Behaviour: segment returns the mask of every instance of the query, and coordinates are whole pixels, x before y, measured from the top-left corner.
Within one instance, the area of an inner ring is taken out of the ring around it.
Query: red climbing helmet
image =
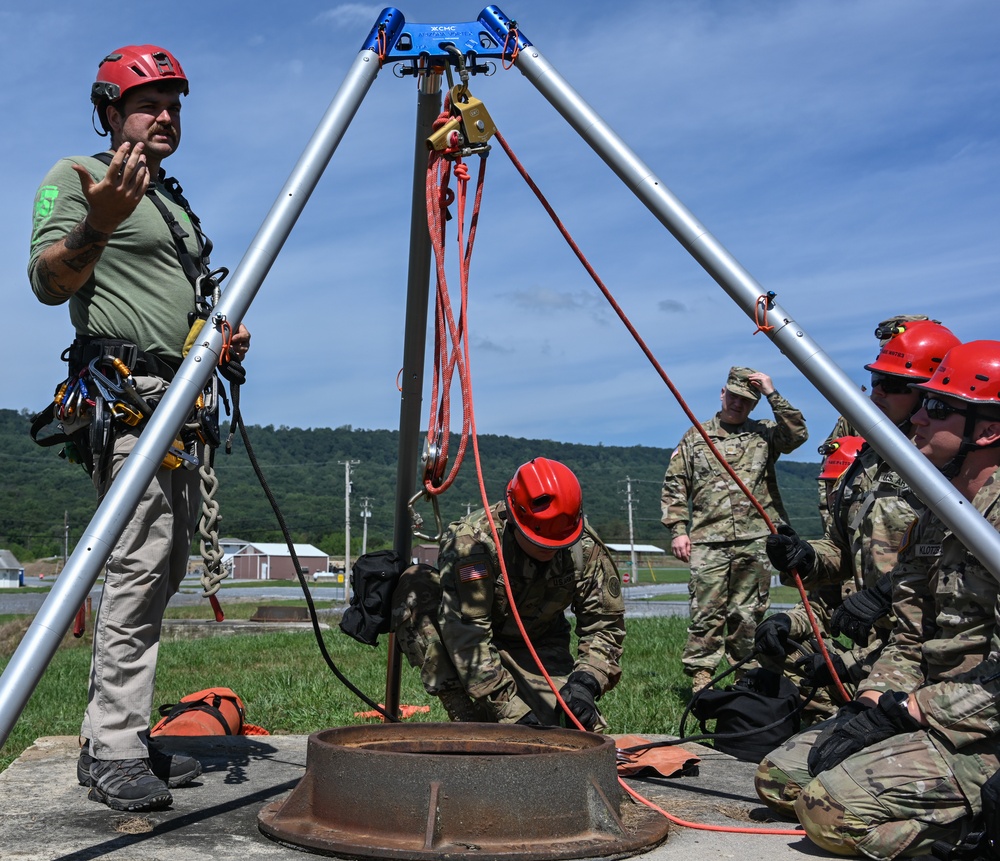
[[[825,457],[822,468],[818,478],[822,480],[835,480],[841,476],[855,459],[864,443],[864,439],[859,436],[842,436],[820,446],[819,450]]]
[[[573,472],[562,463],[539,456],[519,467],[508,485],[506,494],[508,509],[517,526],[531,542],[545,548],[558,549],[570,546],[580,538],[583,528],[582,493],[579,482]]]
[[[947,352],[960,343],[959,339],[946,327],[935,321],[922,320],[903,323],[894,327],[889,338],[883,343],[879,354],[875,361],[864,367],[870,371],[912,378],[916,381],[922,381],[930,378]]]
[[[173,54],[157,46],[147,44],[125,46],[112,52],[101,61],[91,92],[91,100],[95,106],[103,127],[108,130],[104,107],[117,101],[129,90],[135,87],[166,80],[180,82],[183,95],[188,95],[188,81],[179,62]]]
[[[925,392],[948,396],[974,404],[1000,406],[1000,341],[988,340],[977,340],[955,346],[945,356],[932,377],[927,381],[913,386]]]

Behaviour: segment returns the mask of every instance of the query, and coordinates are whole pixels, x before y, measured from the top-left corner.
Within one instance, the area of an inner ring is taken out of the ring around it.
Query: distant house
[[[439,547],[439,543],[421,543],[413,546],[411,554],[413,564],[420,563],[430,565],[436,567],[438,563]]]
[[[296,580],[294,563],[287,544],[281,543],[264,543],[242,542],[240,547],[231,554],[224,557],[224,562],[231,560],[233,565],[233,580]],[[294,544],[295,555],[306,576],[319,572],[327,572],[329,565],[329,555],[311,544]]]
[[[10,551],[4,549],[0,549],[0,588],[17,588],[23,585],[23,578],[24,570],[22,565]]]
[[[641,572],[643,566],[660,565],[660,560],[665,556],[666,552],[663,548],[648,544],[607,543],[607,547],[611,551],[612,556],[622,575],[622,579],[624,583],[636,582],[639,575],[637,571],[634,577],[631,571],[631,555],[633,548],[636,555],[636,564]]]

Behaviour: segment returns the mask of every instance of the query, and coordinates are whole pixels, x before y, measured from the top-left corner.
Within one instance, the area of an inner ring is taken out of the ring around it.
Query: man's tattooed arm
[[[40,255],[36,269],[39,286],[54,303],[65,302],[85,284],[109,239],[110,234],[96,230],[84,219],[61,241],[53,244]]]

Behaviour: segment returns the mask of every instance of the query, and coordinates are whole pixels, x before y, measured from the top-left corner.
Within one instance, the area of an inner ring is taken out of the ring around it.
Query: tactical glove
[[[588,673],[581,671],[576,671],[570,674],[564,686],[558,692],[569,710],[587,731],[592,731],[597,722],[599,714],[595,701],[601,692],[601,686],[595,677]],[[572,722],[564,716],[564,722],[566,726],[572,726]]]
[[[517,725],[532,727],[539,727],[544,726],[534,713],[529,711],[516,722]]]
[[[789,573],[796,569],[800,574],[811,572],[817,555],[810,544],[799,537],[792,527],[786,524],[782,524],[777,527],[777,532],[767,536],[765,544],[765,550],[769,560],[775,569],[782,572]]]
[[[790,633],[791,625],[790,617],[784,613],[776,613],[763,620],[756,628],[754,638],[754,648],[757,653],[772,658],[784,658],[787,652],[787,641]]]
[[[825,660],[822,654],[814,653],[803,657],[795,661],[795,667],[802,677],[805,685],[811,687],[822,687],[832,684],[832,678]],[[842,681],[849,681],[849,671],[840,656],[831,652],[830,657],[838,678]]]
[[[868,645],[870,634],[875,622],[879,619],[890,614],[892,610],[892,596],[891,581],[888,574],[881,576],[874,586],[857,592],[851,595],[831,614],[831,631],[835,636],[843,633],[859,646]]]
[[[919,724],[910,716],[905,707],[906,695],[901,692],[886,691],[879,699],[875,707],[865,709],[845,722],[833,721],[831,726],[821,732],[808,755],[808,768],[810,775],[815,776],[834,767],[855,753],[894,735],[920,729]]]

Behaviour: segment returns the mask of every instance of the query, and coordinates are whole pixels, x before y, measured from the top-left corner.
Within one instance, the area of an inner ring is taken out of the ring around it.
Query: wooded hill
[[[352,461],[351,530],[352,557],[361,551],[363,500],[369,500],[368,551],[392,545],[399,433],[385,430],[275,428],[269,425],[247,427],[252,449],[296,542],[311,542],[335,557],[344,555],[345,461]],[[581,480],[587,517],[606,542],[629,542],[627,487],[631,483],[634,542],[668,547],[668,534],[659,521],[659,494],[670,448],[595,446],[488,435],[478,439],[489,500],[497,500],[517,465],[541,454],[568,464]],[[64,553],[64,518],[68,521],[70,553],[89,522],[96,507],[92,485],[83,468],[57,457],[59,447],[41,448],[29,438],[29,411],[0,410],[0,548],[10,549],[22,562]],[[277,521],[253,471],[238,433],[229,457],[220,449],[216,459],[221,515],[220,536],[256,541],[282,541]],[[816,479],[820,464],[779,460],[778,481],[793,526],[807,538],[820,535]],[[456,481],[440,499],[441,516],[446,523],[482,506],[471,445]],[[435,526],[431,507],[423,500],[415,506],[425,521],[422,531],[433,535]],[[449,470],[459,447],[454,439],[450,449]]]

